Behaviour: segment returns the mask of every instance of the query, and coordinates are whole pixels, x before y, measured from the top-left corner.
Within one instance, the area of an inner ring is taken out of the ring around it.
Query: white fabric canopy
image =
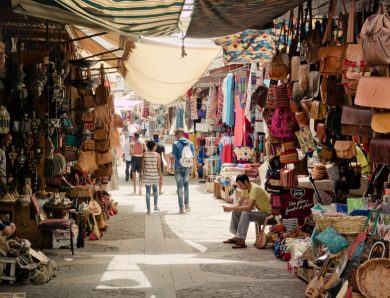
[[[162,42],[163,39],[151,38],[142,38],[136,45],[125,65],[128,71],[125,80],[129,87],[135,91],[140,96],[152,103],[157,104],[169,104],[186,93],[189,88],[198,80],[210,64],[220,52],[221,48],[208,43],[207,45],[187,45],[186,41],[185,50],[187,56],[183,57],[180,43],[172,43]]]

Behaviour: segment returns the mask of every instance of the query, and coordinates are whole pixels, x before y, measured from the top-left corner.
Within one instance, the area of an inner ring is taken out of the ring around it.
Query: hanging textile
[[[222,1],[208,0],[195,0],[194,10],[186,36],[188,37],[201,38],[226,36],[247,29],[262,29],[271,27],[273,20],[301,4],[303,0],[281,0],[277,1],[257,0],[226,0]]]
[[[211,87],[211,91],[210,102],[211,100],[210,107],[210,119],[214,122],[212,123],[217,123],[217,111],[218,107],[217,88],[215,85],[215,83],[213,83]]]
[[[213,40],[216,45],[222,46],[224,55],[224,63],[227,64],[239,63],[246,64],[253,62],[267,61],[272,59],[274,52],[274,45],[275,47],[273,29],[268,29],[263,31],[253,30],[247,30]]]
[[[211,120],[211,107],[212,97],[211,99],[212,95],[212,86],[210,86],[209,89],[208,98],[207,96],[206,111],[206,120]]]
[[[246,87],[247,81],[245,76],[241,76],[237,73],[235,76],[235,90],[234,94],[235,98],[234,97],[235,103],[235,115],[234,146],[242,146],[244,141],[245,133],[245,114],[246,92]]]
[[[233,127],[234,125],[234,75],[230,72],[225,79],[224,82],[224,112],[224,121],[229,127]]]
[[[193,92],[190,100],[191,102],[191,120],[194,121],[194,120],[198,120],[197,101],[198,99],[198,94],[200,93],[201,89],[200,90],[199,88],[194,91]]]
[[[182,105],[178,105],[177,107],[176,105],[176,128],[183,128],[184,130],[184,107]]]
[[[220,141],[220,145],[221,159],[222,164],[229,163],[233,163],[233,142],[232,137],[228,136],[223,136]]]
[[[145,100],[143,101],[142,110],[142,117],[143,119],[147,119],[148,118],[150,114],[149,107],[149,103]]]
[[[187,93],[186,97],[185,112],[185,122],[188,128],[191,129],[192,127],[192,121],[191,117],[192,111],[191,106],[192,108],[191,98],[192,94],[192,90],[189,90]]]
[[[262,109],[260,106],[256,105],[255,108],[255,118],[254,129],[255,133],[265,133],[265,128],[263,116]]]
[[[70,11],[81,19],[86,20],[91,23],[106,28],[111,31],[115,31],[125,35],[131,34],[140,35],[168,36],[179,31],[178,24],[182,9],[184,4],[184,0],[161,0],[149,1],[145,0],[129,1],[105,0],[94,1],[72,0],[66,0],[44,1],[40,0],[35,2],[46,4],[49,6],[56,6],[60,5],[65,12]]]
[[[222,85],[221,81],[219,81],[217,93],[217,104],[216,119],[216,123],[220,123],[222,120],[223,109],[224,99],[222,87]]]

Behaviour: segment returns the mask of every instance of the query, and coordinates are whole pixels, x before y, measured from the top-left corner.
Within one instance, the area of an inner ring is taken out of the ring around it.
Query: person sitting
[[[232,212],[230,227],[230,232],[236,236],[223,242],[227,244],[232,244],[234,249],[246,248],[245,240],[246,238],[250,222],[255,222],[263,224],[266,218],[271,215],[272,209],[269,196],[266,191],[256,184],[250,181],[247,175],[241,174],[236,177],[236,182],[241,191],[241,197],[238,206],[223,206],[224,212]],[[254,207],[256,207],[257,211],[253,211]]]
[[[15,233],[16,229],[16,227],[14,223],[6,221],[1,221],[0,219],[0,229],[1,235],[8,237]]]

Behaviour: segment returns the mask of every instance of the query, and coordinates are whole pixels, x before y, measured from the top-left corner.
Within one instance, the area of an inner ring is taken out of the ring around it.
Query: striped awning
[[[86,0],[13,0],[14,11],[23,13],[28,15],[31,10],[31,6],[42,7],[51,7],[51,10],[59,11],[59,9],[64,11],[64,17],[68,17],[72,13],[83,21],[83,25],[92,28],[100,27],[110,31],[115,31],[123,35],[168,36],[180,31],[178,26],[179,20],[184,4],[184,0]],[[62,20],[60,15],[57,21],[67,23],[66,19]],[[41,13],[49,15],[47,10]],[[29,9],[23,9],[23,5]],[[36,17],[37,9],[34,9]],[[38,17],[46,17],[43,15]],[[91,26],[87,26],[88,22]]]

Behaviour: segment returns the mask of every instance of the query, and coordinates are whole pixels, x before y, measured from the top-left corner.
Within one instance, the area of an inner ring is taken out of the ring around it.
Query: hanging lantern
[[[5,134],[9,133],[10,125],[10,115],[6,109],[2,104],[0,107],[0,132],[1,134]]]

